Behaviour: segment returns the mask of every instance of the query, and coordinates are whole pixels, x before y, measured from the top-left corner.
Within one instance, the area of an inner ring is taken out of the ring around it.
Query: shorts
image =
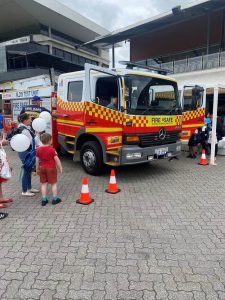
[[[40,168],[40,182],[42,183],[46,183],[53,184],[57,183],[57,172],[56,168],[48,169],[50,168]]]

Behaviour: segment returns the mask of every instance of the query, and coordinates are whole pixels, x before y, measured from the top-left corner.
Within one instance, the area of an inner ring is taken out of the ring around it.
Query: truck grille
[[[159,139],[159,134],[158,132],[147,134],[140,135],[140,146],[143,147],[153,146],[157,145],[170,144],[175,143],[178,139],[179,131],[170,131],[166,132],[166,135],[163,140]]]

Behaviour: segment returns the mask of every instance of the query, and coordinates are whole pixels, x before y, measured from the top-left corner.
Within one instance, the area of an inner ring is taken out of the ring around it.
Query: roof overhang
[[[105,35],[94,39],[84,44],[86,46],[91,45],[104,47],[106,45],[110,45],[127,40],[131,40],[134,37],[170,26],[201,16],[206,14],[212,11],[221,9],[225,8],[225,0],[199,0],[192,3],[183,7],[178,7],[169,12],[161,14],[152,18],[147,19],[124,28],[114,31],[110,34]]]
[[[4,41],[35,33],[38,32],[40,24],[45,25],[79,40],[83,42],[86,42],[95,38],[100,35],[104,35],[108,34],[108,31],[102,27],[77,13],[68,7],[55,0],[0,0],[0,41]]]

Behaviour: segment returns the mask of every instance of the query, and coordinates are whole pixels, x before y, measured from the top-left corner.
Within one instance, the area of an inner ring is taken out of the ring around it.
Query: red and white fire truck
[[[128,62],[126,69],[112,70],[88,64],[85,65],[85,70],[60,75],[58,81],[57,101],[52,103],[53,107],[56,111],[56,117],[53,121],[54,145],[73,155],[75,160],[78,155],[85,171],[90,174],[98,174],[102,171],[104,164],[112,166],[145,163],[161,158],[177,156],[181,151],[180,137],[182,122],[182,114],[177,86],[177,82],[173,79],[156,72],[145,69],[145,71],[135,69],[136,65]],[[112,97],[117,98],[116,106],[109,105]]]

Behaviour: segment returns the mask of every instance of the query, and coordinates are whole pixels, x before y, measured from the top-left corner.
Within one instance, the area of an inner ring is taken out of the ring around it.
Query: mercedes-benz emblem
[[[159,139],[161,140],[165,139],[166,135],[166,130],[163,128],[162,127],[159,131]]]

